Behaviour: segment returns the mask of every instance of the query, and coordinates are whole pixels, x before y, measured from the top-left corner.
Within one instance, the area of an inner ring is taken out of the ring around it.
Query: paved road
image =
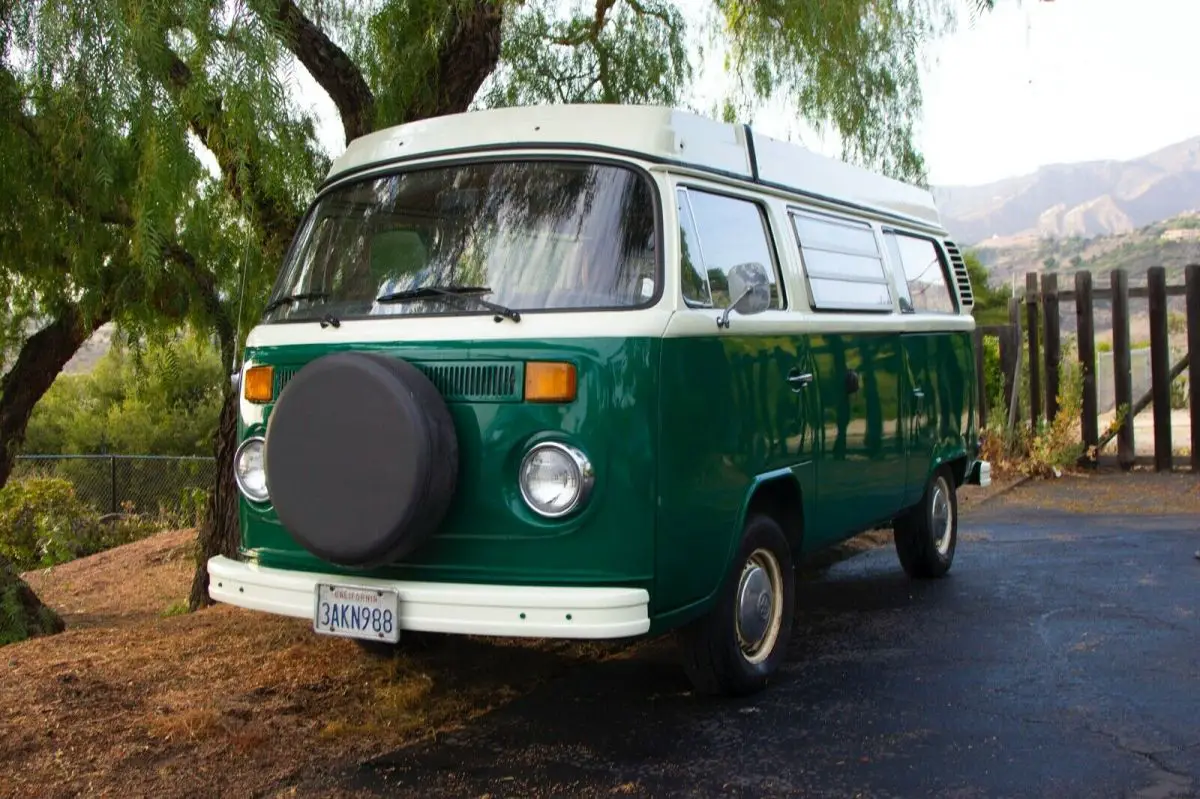
[[[692,696],[665,651],[583,668],[494,713],[453,738],[397,752],[336,777],[341,787],[369,794],[432,797],[570,796],[1155,797],[1200,796],[1200,563],[1192,555],[1200,544],[1196,517],[1086,517],[1043,511],[983,508],[965,525],[955,569],[947,580],[917,585],[905,579],[890,548],[865,554],[800,587],[801,615],[787,667],[769,692],[741,702],[702,700]]]

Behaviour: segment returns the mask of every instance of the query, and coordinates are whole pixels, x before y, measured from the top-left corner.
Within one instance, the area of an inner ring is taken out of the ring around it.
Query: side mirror
[[[755,262],[748,262],[734,266],[728,273],[729,296],[734,299],[718,321],[718,327],[729,328],[729,315],[734,310],[743,315],[752,315],[760,313],[768,309],[771,303],[769,274],[762,264]]]

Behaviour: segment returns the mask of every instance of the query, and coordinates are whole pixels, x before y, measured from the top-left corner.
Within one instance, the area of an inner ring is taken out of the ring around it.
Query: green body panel
[[[653,575],[657,385],[658,340],[645,338],[598,338],[542,342],[512,341],[432,342],[354,347],[417,361],[429,372],[483,361],[493,365],[509,362],[520,369],[526,360],[567,360],[577,365],[578,399],[570,404],[526,403],[509,399],[477,401],[447,400],[457,431],[460,465],[455,500],[438,532],[402,564],[368,571],[340,569],[304,551],[279,523],[273,511],[242,502],[243,555],[266,566],[413,580],[559,585],[629,585],[650,588]],[[524,504],[515,479],[521,458],[531,443],[550,437],[574,444],[589,455],[597,476],[591,499],[580,513],[558,521],[539,518]],[[255,363],[293,369],[331,350],[325,347],[301,346],[251,350],[247,354]],[[476,385],[486,393],[503,398],[494,386]],[[242,432],[243,437],[264,431],[260,426]]]
[[[906,474],[904,440],[901,429],[901,353],[899,336],[891,333],[838,333],[812,336],[811,343],[816,369],[816,387],[820,397],[821,458],[818,467],[817,517],[805,533],[805,550],[811,552],[836,543],[857,532],[893,518],[903,505]],[[850,376],[857,375],[857,386],[850,384]]]
[[[451,511],[431,540],[402,564],[365,572],[335,567],[301,550],[270,511],[242,501],[243,556],[267,566],[401,579],[509,584],[637,586],[651,591],[652,632],[668,629],[706,611],[727,572],[749,505],[759,487],[777,480],[792,481],[802,499],[802,553],[811,553],[888,521],[919,500],[930,471],[944,461],[975,458],[974,371],[970,333],[754,334],[747,323],[743,333],[684,338],[598,338],[540,341],[427,342],[353,347],[408,358],[429,374],[448,399],[460,446],[460,479]],[[596,468],[596,486],[583,512],[561,520],[543,520],[526,508],[515,482],[520,459],[531,443],[551,436],[583,448]],[[570,404],[525,403],[496,376],[519,381],[528,360],[570,360],[578,369],[578,397]],[[253,362],[274,364],[283,376],[331,349],[314,345],[249,350]],[[787,375],[808,372],[815,377],[806,388],[792,386]],[[847,372],[858,373],[857,390],[848,390]],[[241,431],[242,437],[263,433],[260,425]]]
[[[908,409],[907,413],[908,443],[906,449],[907,475],[904,505],[912,505],[920,500],[932,471],[944,463],[965,458],[968,462],[976,456],[978,447],[975,412],[977,407],[975,369],[970,333],[907,333],[900,336],[904,356]]]
[[[912,408],[907,348],[900,334],[865,332],[791,336],[759,335],[667,339],[663,341],[658,479],[660,497],[656,547],[656,629],[666,629],[705,612],[729,567],[754,491],[776,479],[794,480],[803,501],[802,553],[809,554],[890,521],[919,500],[929,471],[942,462],[974,456],[973,371],[969,334],[939,333],[918,336],[927,397],[937,398],[914,430],[908,423]],[[786,379],[790,371],[813,372],[815,382],[797,392]],[[847,374],[852,370],[859,376],[857,390],[848,390]]]
[[[818,445],[813,422],[817,412],[816,397],[806,389],[794,392],[786,377],[793,367],[811,371],[807,347],[802,337],[750,335],[672,338],[663,340],[658,480],[660,497],[657,545],[656,607],[674,615],[659,621],[664,627],[698,613],[720,584],[737,543],[747,494],[760,477],[777,476],[785,470],[793,473],[805,497],[815,494],[814,460]]]

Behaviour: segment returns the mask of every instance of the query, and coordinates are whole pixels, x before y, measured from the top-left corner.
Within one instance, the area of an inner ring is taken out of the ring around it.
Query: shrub
[[[1083,389],[1082,371],[1075,359],[1063,357],[1060,361],[1060,379],[1058,391],[1058,411],[1053,423],[1042,421],[1037,432],[1030,439],[1027,458],[1021,463],[1021,471],[1027,474],[1042,476],[1058,475],[1064,470],[1074,467],[1084,453],[1080,429]]]
[[[23,452],[33,454],[90,454],[108,452],[132,454],[185,455],[210,455],[227,376],[215,346],[196,334],[183,334],[165,343],[155,342],[135,351],[118,340],[89,374],[60,374],[35,409],[27,428]]]
[[[1175,410],[1186,410],[1189,406],[1189,387],[1188,378],[1186,373],[1181,375],[1172,382],[1170,386],[1170,407]]]
[[[77,497],[73,486],[69,481],[53,477],[31,477],[19,480],[11,480],[0,492],[0,554],[9,559],[18,571],[50,566],[143,538],[161,528],[146,518],[134,515],[123,516],[111,521],[103,521],[96,511]]]

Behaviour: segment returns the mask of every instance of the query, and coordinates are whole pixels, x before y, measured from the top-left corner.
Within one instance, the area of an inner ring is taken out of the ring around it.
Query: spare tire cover
[[[457,483],[458,449],[452,418],[439,392],[421,371],[405,361],[374,354],[344,352],[324,356],[307,364],[287,383],[270,415],[265,440],[265,470],[270,499],[283,526],[307,551],[335,564],[360,567],[380,566],[404,557],[425,541],[445,515]]]

